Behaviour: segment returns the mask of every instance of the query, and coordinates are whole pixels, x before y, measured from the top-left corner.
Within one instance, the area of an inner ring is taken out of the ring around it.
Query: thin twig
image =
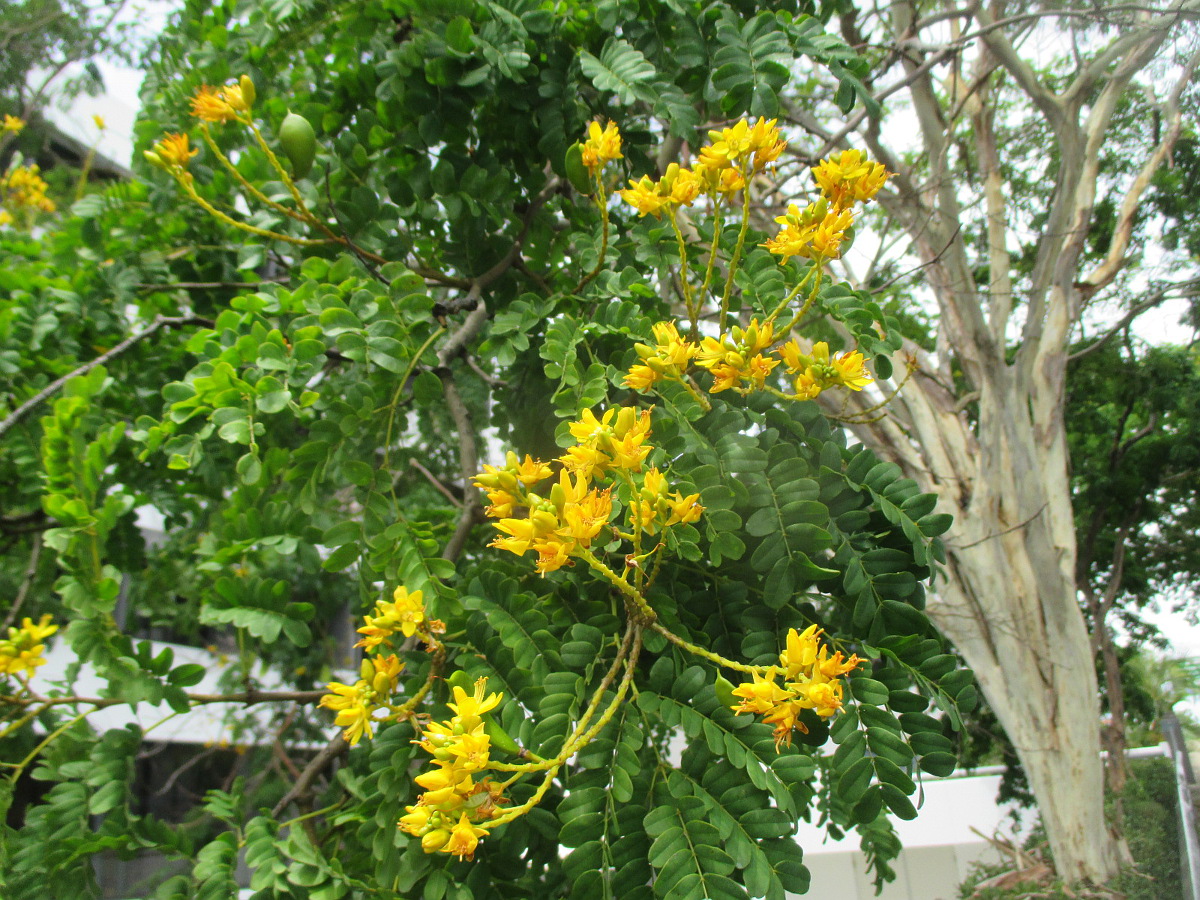
[[[143,331],[128,337],[103,354],[54,381],[20,406],[0,423],[0,438],[23,419],[40,404],[63,388],[70,380],[87,372],[126,352],[140,341],[152,335],[163,327],[181,327],[193,324],[202,324],[208,321],[194,316],[170,317],[159,316]]]
[[[293,786],[280,800],[272,810],[272,817],[277,818],[292,802],[296,800],[307,791],[313,782],[325,767],[348,750],[349,745],[340,732],[307,765]]]
[[[21,585],[3,624],[4,631],[14,624],[28,593],[30,587],[36,575],[42,544],[42,535],[39,530],[33,534],[30,559],[23,577]]]

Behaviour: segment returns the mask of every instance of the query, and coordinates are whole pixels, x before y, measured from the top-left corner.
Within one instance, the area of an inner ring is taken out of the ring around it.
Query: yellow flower
[[[225,123],[237,120],[238,112],[227,97],[225,89],[220,90],[204,85],[199,88],[191,102],[191,111],[193,116],[203,121],[213,123]],[[239,89],[238,96],[239,101],[241,97]]]
[[[442,851],[468,860],[472,859],[480,838],[488,834],[486,829],[473,825],[468,819],[465,811],[461,816],[459,821],[450,832],[449,840],[441,849]]]
[[[0,132],[18,134],[25,126],[25,121],[19,117],[8,114],[4,114],[3,121],[0,125]]]
[[[0,227],[6,226],[12,224],[14,220],[11,214],[6,210],[0,209]]]
[[[0,200],[11,209],[36,209],[46,212],[53,212],[57,206],[45,195],[50,186],[40,177],[38,165],[13,167],[5,176],[0,177]]]
[[[724,169],[734,166],[750,149],[750,131],[748,122],[743,119],[733,126],[717,131],[710,131],[709,136],[713,143],[700,148],[699,159],[701,164],[710,169]]]
[[[9,626],[7,638],[0,640],[0,675],[17,675],[23,672],[28,676],[34,674],[35,670],[46,663],[43,656],[45,640],[57,631],[57,626],[51,624],[51,615],[45,614],[35,624],[28,616],[23,619],[20,628]]]
[[[481,677],[475,681],[473,694],[469,695],[460,687],[454,686],[453,691],[455,702],[448,705],[464,723],[464,727],[471,727],[479,717],[497,707],[503,699],[503,694],[493,693],[485,698],[487,678]]]
[[[648,214],[653,216],[657,219],[661,217],[662,211],[670,202],[670,197],[659,193],[657,184],[651,181],[648,176],[643,175],[639,181],[629,180],[630,188],[624,189],[617,192],[625,201],[638,210],[640,218]]]
[[[821,630],[815,625],[810,625],[802,634],[793,628],[788,631],[785,650],[780,654],[780,663],[788,680],[795,680],[802,673],[806,673],[806,677],[811,677],[811,671],[818,658],[819,640]]]
[[[602,130],[599,121],[592,121],[588,127],[588,136],[583,144],[582,159],[585,166],[594,174],[601,168],[606,161],[622,159],[620,133],[618,127],[611,120]]]
[[[831,358],[827,342],[818,342],[813,345],[811,355],[802,353],[794,340],[776,350],[782,358],[789,372],[795,376],[795,391],[797,396],[803,399],[813,399],[824,389],[835,386],[844,386],[856,391],[873,381],[866,369],[863,355],[857,351],[845,352],[835,358]]]
[[[662,375],[648,365],[639,363],[632,366],[624,377],[623,385],[633,390],[642,391],[648,390],[653,384],[662,379]]]
[[[189,139],[187,134],[166,134],[154,145],[153,150],[168,168],[175,167],[186,169],[191,159],[197,155],[198,149],[189,149]]]
[[[758,672],[752,672],[752,681],[742,683],[732,691],[733,695],[743,699],[736,709],[736,713],[753,713],[762,714],[767,713],[780,703],[788,700],[791,694],[775,682],[776,672],[772,667],[765,675]]]
[[[883,186],[889,174],[883,164],[870,162],[860,150],[846,150],[819,163],[813,170],[813,177],[824,194],[836,207],[845,208],[856,201],[865,202],[871,199]]]
[[[349,685],[338,682],[330,682],[326,688],[331,692],[321,698],[318,705],[336,711],[335,724],[344,728],[343,738],[354,747],[365,734],[368,739],[373,736],[371,717],[375,708],[370,701],[370,689],[365,681],[360,680],[353,685]]]
[[[404,586],[395,588],[392,601],[377,601],[371,615],[364,616],[364,626],[358,629],[358,633],[363,634],[364,638],[358,642],[356,646],[372,649],[387,641],[397,631],[401,631],[405,637],[412,637],[425,621],[425,612],[422,591],[415,591],[410,594]]]
[[[787,142],[781,139],[780,132],[776,126],[777,120],[759,118],[751,130],[749,136],[749,149],[754,153],[753,167],[756,173],[775,161],[787,146]]]
[[[847,352],[832,360],[830,364],[835,371],[838,383],[855,391],[860,391],[865,384],[870,384],[873,380],[866,370],[863,356],[859,351]]]
[[[98,130],[102,131],[106,130],[106,122],[101,116],[97,115],[92,115],[93,121]]]

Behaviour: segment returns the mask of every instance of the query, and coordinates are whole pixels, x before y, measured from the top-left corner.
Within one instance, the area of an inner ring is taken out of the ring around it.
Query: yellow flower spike
[[[7,133],[17,134],[21,132],[25,126],[25,121],[19,117],[9,114],[5,114],[2,123],[0,123],[0,132]]]
[[[595,175],[605,162],[624,158],[621,152],[621,137],[618,127],[611,120],[602,130],[599,121],[593,121],[588,125],[587,138],[583,144],[582,161],[586,168]]]

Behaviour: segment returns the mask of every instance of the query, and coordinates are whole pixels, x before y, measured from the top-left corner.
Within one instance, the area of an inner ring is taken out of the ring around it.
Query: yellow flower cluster
[[[618,126],[611,121],[602,129],[598,121],[592,121],[588,127],[588,135],[582,146],[582,163],[595,175],[605,162],[624,158],[621,151],[622,141]]]
[[[193,116],[204,122],[215,123],[226,123],[238,120],[250,111],[254,98],[253,84],[247,76],[243,76],[238,84],[215,88],[205,85],[200,87],[191,101],[191,111]]]
[[[624,386],[643,392],[659,381],[683,381],[691,361],[712,373],[714,380],[710,392],[715,393],[731,389],[744,394],[764,387],[768,375],[782,361],[793,380],[795,399],[815,399],[826,387],[841,386],[857,391],[873,380],[866,370],[864,357],[859,351],[848,351],[831,358],[827,342],[817,342],[809,354],[803,353],[795,338],[771,352],[767,351],[774,338],[773,323],[753,319],[745,329],[735,326],[720,338],[706,337],[697,344],[683,341],[673,323],[658,323],[653,328],[657,345],[635,344],[640,361],[631,367],[624,380]],[[768,352],[779,355],[779,360],[768,356]]]
[[[56,204],[45,195],[49,185],[41,178],[38,165],[17,166],[4,175],[0,177],[0,202],[11,211],[21,209],[33,209],[48,213],[56,210]]]
[[[695,345],[682,339],[674,323],[660,322],[651,327],[656,341],[655,346],[639,343],[635,344],[635,349],[641,361],[631,367],[624,381],[625,386],[638,390],[645,390],[658,381],[663,380],[681,381],[698,349]]]
[[[702,511],[696,495],[668,494],[664,476],[656,468],[644,473],[640,487],[633,481],[653,447],[646,440],[650,433],[651,411],[624,407],[607,409],[599,418],[588,409],[569,428],[577,443],[557,460],[564,466],[549,490],[536,493],[531,489],[554,474],[551,465],[527,456],[521,462],[511,450],[503,467],[485,465],[474,484],[485,490],[491,504],[486,515],[500,520],[494,524],[501,533],[490,545],[520,555],[532,550],[538,554],[537,571],[544,574],[570,564],[572,557],[587,555],[593,542],[610,523],[613,508],[612,485],[600,488],[592,483],[616,473],[637,492],[630,505],[630,527],[653,533],[659,528],[697,520]],[[515,510],[526,510],[524,518],[514,517]]]
[[[691,170],[672,163],[657,182],[644,175],[638,180],[629,180],[630,187],[618,192],[626,202],[638,210],[640,216],[651,215],[656,218],[680,206],[690,207],[702,192],[712,196],[731,195],[744,188],[748,178],[764,169],[775,161],[788,144],[781,138],[775,119],[768,120],[759,118],[752,127],[746,119],[720,131],[710,131],[711,144],[701,148],[696,163]]]
[[[330,682],[327,686],[330,693],[321,698],[320,705],[336,712],[335,724],[344,728],[343,736],[353,746],[364,736],[372,738],[376,714],[380,709],[396,710],[391,700],[404,665],[394,654],[385,656],[369,656],[362,661],[359,679],[353,684]],[[368,654],[379,651],[383,645],[392,648],[392,638],[397,632],[407,638],[415,635],[431,647],[436,641],[433,635],[444,632],[444,624],[427,616],[421,591],[410,592],[404,587],[398,587],[393,594],[393,600],[378,600],[371,613],[364,616],[364,626],[357,630],[364,637],[355,645],[364,648]]]
[[[336,711],[335,724],[344,728],[343,736],[353,747],[365,735],[369,740],[373,735],[374,716],[379,709],[390,706],[390,699],[404,665],[394,654],[386,657],[368,657],[363,660],[360,667],[360,679],[351,685],[331,681],[326,687],[332,692],[321,698],[319,705]]]
[[[859,150],[848,150],[820,162],[813,170],[813,176],[821,190],[823,196],[802,210],[795,204],[790,204],[787,213],[775,220],[783,227],[777,235],[762,245],[772,253],[781,256],[783,262],[794,256],[816,260],[840,258],[841,244],[854,221],[853,204],[866,202],[873,198],[883,186],[889,174],[883,164],[871,162]]]
[[[753,319],[745,329],[735,326],[720,338],[707,337],[701,341],[696,357],[697,365],[710,371],[715,379],[710,392],[715,393],[732,388],[744,393],[753,388],[762,389],[766,378],[779,361],[763,356],[763,352],[773,341],[773,324],[769,321],[759,324],[757,319]]]
[[[847,352],[831,358],[827,342],[818,342],[813,345],[811,354],[803,354],[798,343],[793,339],[776,350],[781,357],[787,370],[793,377],[793,383],[796,399],[815,399],[824,389],[834,386],[842,386],[858,392],[873,380],[866,371],[862,354],[857,351]]]
[[[677,492],[668,492],[668,485],[665,476],[655,467],[646,472],[638,495],[631,503],[630,516],[636,527],[653,536],[662,527],[669,527],[676,524],[687,524],[698,521],[703,512],[703,507],[698,503],[699,493],[684,496]]]
[[[0,133],[7,133],[18,134],[25,126],[24,120],[16,116],[9,114],[5,114],[1,123],[0,121]]]
[[[372,614],[364,615],[365,625],[357,630],[363,637],[355,646],[366,648],[368,652],[377,648],[383,643],[391,644],[391,637],[399,631],[407,639],[420,631],[422,638],[427,641],[430,631],[441,631],[441,623],[436,620],[427,620],[423,600],[423,591],[410,592],[402,586],[395,589],[392,601],[377,601]]]
[[[434,769],[417,776],[415,780],[424,790],[416,805],[406,807],[406,815],[399,820],[400,829],[419,838],[425,853],[442,852],[468,859],[472,858],[480,838],[487,835],[486,823],[497,816],[504,801],[503,786],[486,777],[477,782],[475,776],[490,766],[491,740],[486,732],[483,716],[500,705],[503,695],[494,693],[486,697],[486,677],[476,680],[472,695],[456,685],[453,689],[455,702],[448,704],[456,715],[442,723],[432,722],[423,728],[421,740],[415,743],[433,756]]]
[[[50,624],[51,616],[47,614],[42,616],[37,624],[25,616],[20,627],[9,627],[7,637],[0,640],[0,675],[19,675],[23,672],[28,676],[32,675],[38,667],[47,663],[42,655],[45,648],[45,640],[57,631],[57,626]]]
[[[764,722],[775,725],[774,735],[777,750],[782,743],[790,745],[793,729],[807,734],[808,729],[799,718],[804,710],[811,710],[823,719],[831,717],[842,708],[843,686],[839,678],[857,668],[864,661],[855,655],[846,660],[840,651],[830,656],[828,646],[820,643],[821,630],[814,624],[800,634],[793,628],[788,633],[785,650],[780,654],[780,667],[768,667],[765,674],[752,673],[752,681],[743,683],[733,690],[733,695],[743,699],[734,712],[764,715]],[[782,686],[775,680],[782,677]]]

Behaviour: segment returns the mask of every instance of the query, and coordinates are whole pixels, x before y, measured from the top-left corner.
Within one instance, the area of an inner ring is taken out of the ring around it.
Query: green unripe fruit
[[[491,747],[501,752],[514,757],[520,757],[521,749],[514,740],[495,720],[490,713],[482,716],[485,732],[490,739]]]
[[[312,168],[317,146],[314,129],[310,122],[302,116],[289,112],[281,124],[278,135],[281,146],[292,167],[294,178],[304,178]]]
[[[715,682],[714,687],[717,699],[723,705],[730,708],[738,705],[739,701],[737,697],[733,694],[734,689],[734,685],[722,676],[718,675]]]
[[[577,192],[586,195],[592,194],[594,189],[590,173],[583,162],[582,151],[582,144],[576,142],[567,149],[564,161],[564,167],[568,179]]]

